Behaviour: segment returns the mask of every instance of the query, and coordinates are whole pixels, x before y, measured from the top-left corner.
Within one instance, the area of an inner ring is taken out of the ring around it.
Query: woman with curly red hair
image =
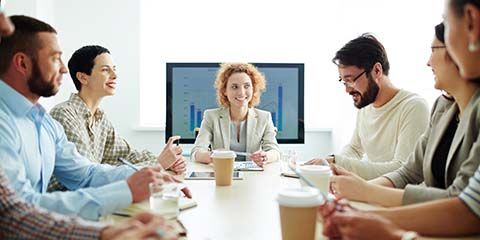
[[[210,150],[221,149],[226,149],[238,152],[244,152],[251,153],[248,157],[259,166],[263,166],[267,162],[278,160],[280,156],[280,152],[276,139],[276,130],[273,124],[272,118],[269,112],[253,108],[260,103],[260,98],[262,93],[266,87],[266,81],[264,76],[260,73],[256,67],[251,64],[245,63],[224,63],[220,65],[215,84],[219,108],[206,110],[201,124],[201,128],[195,142],[195,146],[192,150],[191,157],[194,161],[205,163],[209,163],[212,161],[210,157]]]

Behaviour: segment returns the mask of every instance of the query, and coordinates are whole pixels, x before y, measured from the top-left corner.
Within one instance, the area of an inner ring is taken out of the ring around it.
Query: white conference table
[[[188,232],[188,239],[210,239],[214,240],[221,239],[281,239],[281,235],[278,204],[275,199],[278,192],[283,188],[289,186],[299,186],[298,179],[282,177],[280,175],[280,163],[267,164],[264,172],[242,172],[243,176],[243,180],[233,180],[231,186],[217,187],[214,180],[185,180],[186,185],[191,189],[194,198],[197,202],[197,207],[181,212],[179,218],[185,226]],[[191,163],[190,167],[196,170],[213,171],[213,168],[209,165]]]
[[[234,180],[231,186],[217,187],[214,180],[185,180],[186,184],[192,192],[194,198],[197,203],[197,207],[181,211],[178,217],[187,230],[187,239],[196,240],[232,240],[281,239],[281,230],[278,205],[276,198],[279,191],[286,187],[300,187],[299,179],[280,176],[280,163],[266,164],[264,172],[242,172],[244,180]],[[213,166],[189,162],[188,168],[198,171],[213,171]],[[354,207],[364,210],[380,208],[365,203],[351,202]],[[321,233],[323,229],[319,221],[317,227],[316,239],[326,239]],[[460,238],[463,239],[479,239],[478,237]],[[448,238],[421,238],[425,239],[450,239]],[[115,221],[120,220],[117,216]]]
[[[278,204],[275,199],[279,191],[285,187],[300,186],[299,179],[280,176],[280,163],[267,164],[264,172],[243,172],[243,180],[234,180],[231,186],[217,187],[214,180],[185,180],[186,185],[190,188],[197,203],[197,207],[180,212],[179,218],[187,229],[188,239],[197,240],[204,240],[209,239],[214,240],[227,239],[231,240],[240,239],[281,239],[281,231]],[[189,168],[201,171],[213,171],[212,166],[203,164],[189,163]],[[379,208],[368,204],[353,202],[354,207],[365,210]],[[317,226],[316,239],[326,239],[321,233],[322,229],[320,222]],[[467,239],[479,239],[477,238],[463,238]]]

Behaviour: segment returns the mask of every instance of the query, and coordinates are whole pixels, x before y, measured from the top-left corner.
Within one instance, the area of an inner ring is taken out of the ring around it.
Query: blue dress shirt
[[[131,193],[125,179],[133,173],[131,169],[125,166],[116,167],[94,163],[85,158],[78,153],[74,144],[68,141],[62,126],[51,117],[40,104],[33,104],[22,95],[8,85],[0,79],[0,167],[4,169],[15,191],[28,202],[52,211],[69,215],[76,215],[88,219],[97,219],[103,215],[109,214],[117,210],[128,206],[132,201]],[[62,184],[72,191],[46,193],[47,187],[52,174],[56,175]]]

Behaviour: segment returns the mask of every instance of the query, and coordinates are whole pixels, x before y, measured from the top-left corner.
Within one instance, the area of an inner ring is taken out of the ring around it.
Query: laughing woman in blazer
[[[337,197],[345,197],[349,199],[369,202],[387,206],[395,206],[457,196],[467,185],[470,177],[472,177],[480,162],[480,82],[476,79],[465,79],[460,76],[460,72],[448,53],[444,41],[444,25],[440,24],[435,28],[436,36],[431,44],[432,52],[428,63],[435,75],[435,88],[446,91],[453,97],[454,101],[441,96],[435,103],[432,112],[429,129],[418,139],[413,152],[402,167],[381,177],[368,181],[362,180],[357,176],[340,168],[333,168],[339,176],[331,177],[332,188],[336,191]]]
[[[276,138],[276,130],[269,112],[260,110],[253,107],[260,103],[260,97],[266,86],[265,78],[253,65],[241,63],[225,63],[220,65],[215,84],[217,99],[220,108],[207,110],[205,111],[200,130],[195,142],[195,145],[191,152],[191,158],[195,161],[205,163],[211,163],[209,144],[212,150],[219,149],[225,149],[234,151],[251,153],[249,158],[254,161],[257,165],[262,166],[267,162],[275,161],[279,159],[280,153]]]

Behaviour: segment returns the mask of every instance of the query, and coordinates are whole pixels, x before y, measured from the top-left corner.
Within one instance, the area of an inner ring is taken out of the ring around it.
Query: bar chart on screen
[[[181,143],[193,143],[195,138],[195,129],[200,128],[205,110],[219,107],[215,85],[216,75],[219,67],[219,63],[167,63],[167,119],[166,136],[175,135],[181,135]],[[266,89],[262,93],[259,105],[254,107],[271,113],[273,123],[277,130],[277,140],[281,143],[302,143],[304,134],[303,119],[304,100],[303,95],[303,70],[303,64],[261,63],[256,63],[257,68],[266,78]]]

